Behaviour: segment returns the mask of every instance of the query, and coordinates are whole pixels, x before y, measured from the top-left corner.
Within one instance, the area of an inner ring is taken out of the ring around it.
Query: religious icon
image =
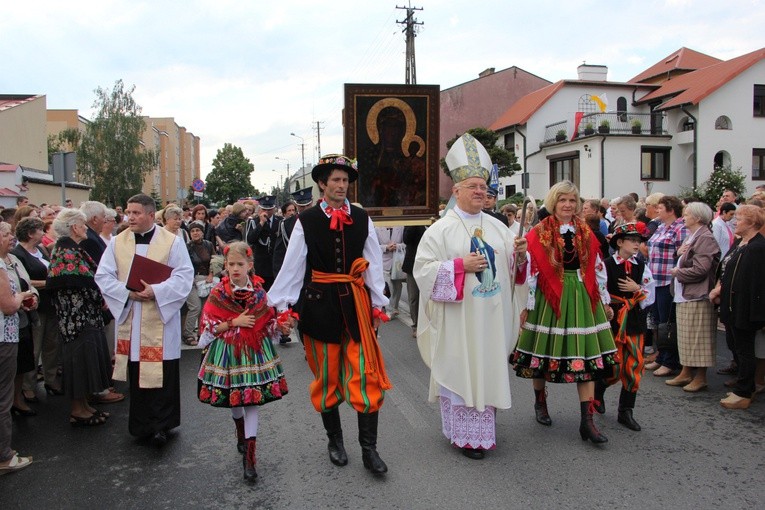
[[[496,295],[500,290],[500,284],[495,281],[496,269],[495,252],[491,245],[485,242],[482,237],[483,233],[481,228],[476,228],[471,239],[471,252],[475,252],[484,256],[488,263],[487,267],[482,272],[474,273],[481,284],[473,289],[472,294],[475,297],[490,297]]]

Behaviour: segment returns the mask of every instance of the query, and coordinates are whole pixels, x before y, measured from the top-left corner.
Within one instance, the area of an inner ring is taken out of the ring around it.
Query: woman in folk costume
[[[561,181],[553,186],[545,199],[545,207],[551,214],[535,226],[527,235],[528,247],[532,262],[527,309],[521,312],[521,334],[511,360],[519,377],[532,378],[535,392],[535,411],[537,422],[549,426],[552,422],[547,410],[545,385],[547,381],[558,383],[577,383],[581,412],[580,434],[583,440],[589,439],[595,443],[604,443],[608,440],[596,427],[593,421],[594,405],[594,381],[606,374],[616,363],[615,357],[616,349],[608,320],[614,315],[612,310],[602,306],[611,302],[606,286],[606,273],[598,242],[589,226],[577,216],[580,205],[579,190],[570,181]]]
[[[655,299],[655,282],[646,263],[637,258],[641,243],[646,241],[644,224],[632,222],[616,226],[609,244],[615,251],[614,255],[607,258],[605,264],[608,277],[607,288],[611,297],[611,307],[614,312],[614,316],[611,322],[612,330],[618,349],[618,363],[611,377],[596,381],[595,399],[601,403],[595,408],[599,414],[605,413],[604,393],[607,387],[621,381],[622,387],[619,400],[618,415],[618,422],[631,430],[638,431],[642,429],[635,420],[632,414],[644,367],[643,348],[646,327],[645,310],[653,304]]]
[[[418,344],[422,358],[431,371],[429,398],[440,402],[442,430],[447,439],[469,459],[483,459],[485,451],[496,447],[495,410],[510,408],[511,398],[506,360],[510,351],[510,341],[517,336],[518,313],[512,303],[511,290],[514,284],[525,282],[527,264],[525,239],[518,239],[504,224],[482,211],[491,162],[487,151],[468,133],[455,142],[445,158],[455,184],[453,188],[454,207],[447,210],[443,217],[423,233],[412,270],[421,294],[418,327]]]
[[[231,408],[236,426],[238,440],[243,449],[244,478],[250,482],[256,480],[256,440],[258,425],[258,406],[281,399],[288,391],[281,364],[270,339],[278,329],[287,334],[289,328],[278,324],[273,309],[267,306],[267,297],[260,278],[253,274],[252,249],[244,242],[235,242],[225,248],[225,263],[228,274],[211,292],[202,312],[200,345],[207,348],[199,372],[199,400],[215,407]]]

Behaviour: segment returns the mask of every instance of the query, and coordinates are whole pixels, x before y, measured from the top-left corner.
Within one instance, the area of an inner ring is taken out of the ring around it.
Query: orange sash
[[[381,389],[388,390],[393,388],[386,373],[383,359],[372,323],[371,302],[365,286],[363,275],[370,263],[363,258],[357,258],[351,265],[350,274],[336,274],[312,270],[312,280],[316,283],[351,283],[352,291],[365,359],[365,374],[377,374]]]

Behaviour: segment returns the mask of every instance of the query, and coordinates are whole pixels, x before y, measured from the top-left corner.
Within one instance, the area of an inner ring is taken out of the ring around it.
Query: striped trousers
[[[605,379],[605,384],[609,386],[614,384],[621,380],[623,388],[630,393],[637,393],[644,368],[643,348],[644,340],[644,334],[638,334],[640,335],[626,336],[624,344],[617,342],[617,351],[616,356],[618,364],[613,367],[613,372],[611,376]]]
[[[326,412],[336,407],[345,400],[359,413],[373,413],[378,412],[384,401],[384,392],[380,387],[379,378],[375,375],[365,373],[365,356],[362,342],[353,341],[348,335],[344,335],[340,344],[326,343],[315,339],[307,335],[303,335],[307,362],[315,378],[309,385],[309,391],[312,404],[318,412]]]

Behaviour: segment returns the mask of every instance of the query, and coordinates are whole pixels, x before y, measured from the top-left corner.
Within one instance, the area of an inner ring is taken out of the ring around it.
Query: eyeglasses
[[[488,186],[484,185],[470,184],[472,185],[463,185],[459,187],[472,191],[477,191],[484,192],[484,193],[488,191]]]

